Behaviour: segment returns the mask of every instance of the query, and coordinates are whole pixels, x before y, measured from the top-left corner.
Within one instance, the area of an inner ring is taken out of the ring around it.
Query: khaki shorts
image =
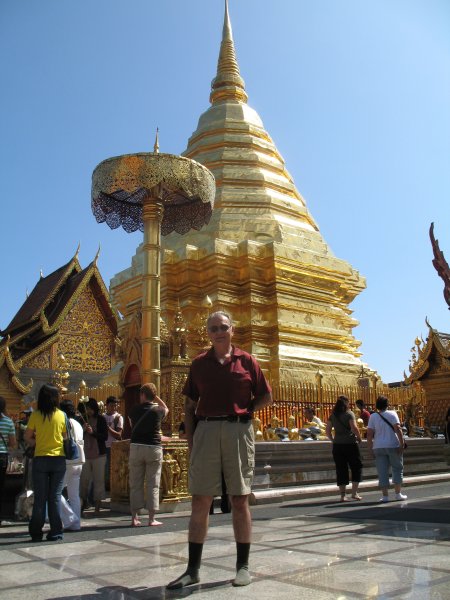
[[[254,432],[252,422],[244,423],[224,421],[199,421],[195,431],[189,469],[189,491],[192,495],[215,496],[222,494],[222,471],[225,479],[228,495],[247,495],[251,493],[255,459]]]

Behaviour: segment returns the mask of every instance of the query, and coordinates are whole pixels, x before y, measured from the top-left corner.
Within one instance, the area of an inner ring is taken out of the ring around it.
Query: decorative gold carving
[[[294,415],[290,415],[288,419],[288,436],[290,440],[299,440],[300,436],[299,437],[299,432],[296,421],[297,421],[296,417]]]
[[[111,355],[114,338],[95,299],[91,288],[87,287],[83,292],[62,324],[59,331],[58,352],[64,354],[69,369],[74,370],[96,372],[105,372],[111,368]]]
[[[163,445],[163,459],[160,492],[160,498],[163,502],[177,502],[189,498],[187,487],[188,465],[188,450],[186,442],[181,440],[164,440]],[[129,439],[113,443],[111,451],[111,471],[114,475],[111,479],[111,500],[116,503],[127,504],[129,500],[129,478],[128,461],[130,444]]]
[[[61,395],[67,392],[67,386],[69,381],[70,375],[67,369],[69,368],[68,363],[66,359],[63,354],[59,354],[57,362],[56,369],[54,373],[53,380],[54,385],[59,389]]]
[[[169,409],[169,415],[167,420],[163,424],[163,433],[178,437],[178,428],[181,421],[184,408],[184,398],[182,394],[182,390],[187,376],[190,364],[190,360],[186,359],[177,359],[179,360],[169,362],[162,367],[161,380],[161,397],[166,403]]]
[[[169,154],[149,153],[138,153],[109,158],[100,163],[94,171],[92,179],[92,205],[94,214],[98,222],[106,221],[113,229],[121,225],[127,232],[143,230],[142,217],[142,207],[149,198],[149,194],[154,198],[158,197],[164,204],[164,213],[161,226],[163,236],[175,230],[182,234],[186,233],[191,227],[200,228],[209,218],[215,194],[215,185],[214,178],[208,169],[198,163],[187,158]]]
[[[167,451],[163,455],[163,460],[161,478],[161,485],[163,498],[170,500],[177,497],[178,480],[181,470],[177,460],[172,456],[171,452]]]
[[[252,418],[252,423],[254,432],[255,440],[256,442],[263,441],[264,438],[262,430],[262,426],[261,419],[256,415]]]
[[[187,347],[186,326],[179,304],[174,317],[173,325],[170,334],[171,358],[174,360],[187,357]]]

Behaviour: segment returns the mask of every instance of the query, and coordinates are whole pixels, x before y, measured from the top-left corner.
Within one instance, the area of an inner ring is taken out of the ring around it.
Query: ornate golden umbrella
[[[211,172],[204,166],[190,159],[170,154],[159,154],[156,141],[155,152],[124,155],[107,159],[95,168],[92,178],[92,210],[98,223],[106,222],[112,230],[122,226],[126,232],[141,230],[144,234],[144,260],[141,339],[142,353],[142,382],[152,381],[159,390],[160,370],[160,235],[166,235],[174,231],[183,235],[191,229],[199,229],[210,220],[215,194],[215,180]]]

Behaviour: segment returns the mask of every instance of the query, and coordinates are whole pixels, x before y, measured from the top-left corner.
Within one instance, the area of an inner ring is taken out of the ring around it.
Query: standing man
[[[187,569],[183,575],[168,584],[167,589],[178,589],[198,582],[202,551],[208,528],[209,510],[214,496],[222,494],[222,472],[231,501],[233,526],[237,550],[236,576],[233,582],[233,586],[244,586],[251,583],[248,566],[251,538],[251,517],[248,500],[253,476],[255,451],[252,413],[272,403],[271,390],[256,360],[249,354],[230,344],[234,333],[231,317],[227,313],[220,311],[210,315],[207,321],[207,327],[212,349],[194,358],[183,392],[185,396],[185,418],[186,434],[190,451],[189,490],[192,495],[192,510],[189,527],[189,557]]]
[[[364,402],[362,399],[358,399],[355,403],[358,408],[359,408],[360,412],[360,417],[363,421],[364,426],[367,427],[370,417],[370,412],[368,411]]]
[[[106,490],[110,490],[110,475],[111,453],[111,449],[112,443],[122,439],[123,425],[123,418],[117,410],[120,401],[114,396],[109,396],[106,401],[106,413],[103,415],[107,423],[108,429],[108,437],[105,443],[106,447],[105,483]]]
[[[130,415],[131,434],[129,464],[130,505],[132,516],[132,526],[136,527],[141,525],[139,518],[139,510],[147,506],[148,512],[148,526],[155,526],[163,524],[155,519],[155,514],[159,507],[159,492],[163,455],[161,443],[161,422],[167,415],[169,411],[162,399],[158,397],[156,388],[153,383],[146,383],[140,389],[140,404],[134,407]],[[144,479],[147,486],[147,503],[144,499]]]

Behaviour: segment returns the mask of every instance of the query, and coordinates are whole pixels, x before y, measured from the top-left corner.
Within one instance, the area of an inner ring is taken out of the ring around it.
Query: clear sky
[[[414,337],[426,334],[425,317],[439,330],[450,332],[450,315],[442,294],[443,285],[433,267],[428,231],[430,221],[450,263],[450,1],[441,0],[230,0],[230,11],[238,59],[251,106],[257,110],[330,247],[337,256],[347,260],[367,278],[367,288],[351,305],[360,324],[353,332],[362,343],[363,359],[387,381],[398,381],[407,367]],[[1,177],[0,268],[0,327],[4,329],[38,279],[41,267],[45,275],[69,260],[81,242],[80,261],[86,267],[101,244],[100,269],[106,284],[115,273],[128,267],[141,237],[96,224],[90,208],[91,171],[106,157],[153,149],[155,127],[159,125],[161,152],[181,153],[209,101],[210,83],[215,74],[223,21],[223,0],[0,0],[0,173]]]

